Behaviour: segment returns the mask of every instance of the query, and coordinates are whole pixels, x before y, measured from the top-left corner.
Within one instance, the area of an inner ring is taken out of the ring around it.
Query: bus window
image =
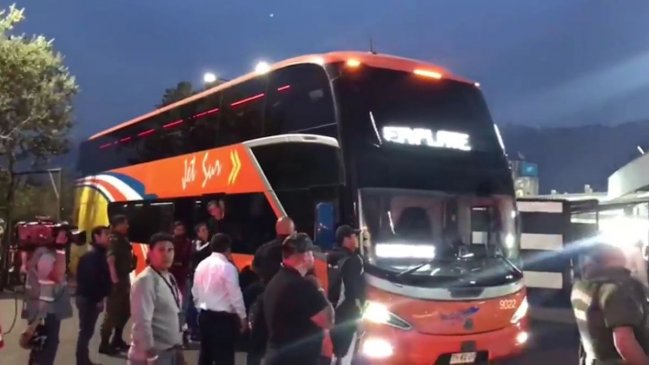
[[[265,91],[267,77],[258,77],[227,89],[223,93],[221,118],[219,131],[217,141],[218,146],[227,145],[261,137],[263,132],[264,105],[266,100]]]
[[[268,201],[263,193],[253,193],[249,194],[242,194],[228,195],[223,197],[226,226],[230,232],[226,232],[233,238],[233,253],[253,254],[260,245],[271,240],[275,237],[275,228],[276,217]]]
[[[343,167],[340,149],[328,145],[311,143],[279,143],[251,148],[272,188],[276,190],[306,189],[317,186],[342,185],[344,181],[343,176]]]
[[[139,243],[147,243],[152,235],[159,232],[170,232],[174,217],[174,205],[170,202],[149,203],[137,202],[125,203],[111,203],[109,206],[109,216],[111,217],[117,214],[123,214],[128,218],[129,224],[129,238],[132,242]]]
[[[281,69],[271,74],[268,89],[267,116],[264,128],[265,135],[272,135],[288,133],[311,133],[332,136],[336,136],[334,107],[328,78],[322,66],[311,64],[301,64]]]
[[[185,153],[189,153],[214,148],[217,144],[217,135],[219,132],[219,125],[221,113],[221,101],[222,93],[217,93],[211,95],[204,99],[195,102],[197,104],[194,112],[187,122],[185,138],[183,139],[185,146]]]

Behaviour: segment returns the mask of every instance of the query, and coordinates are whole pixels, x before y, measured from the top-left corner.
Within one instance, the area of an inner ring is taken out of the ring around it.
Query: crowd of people
[[[146,266],[131,283],[131,276],[138,264],[129,238],[129,221],[125,215],[111,216],[110,226],[96,226],[90,233],[92,249],[80,258],[76,270],[77,287],[74,302],[77,308],[79,324],[76,352],[76,365],[92,365],[89,348],[100,314],[104,312],[100,333],[99,353],[111,356],[125,353],[130,365],[185,365],[184,351],[192,342],[200,345],[198,365],[235,365],[235,352],[245,344],[248,365],[293,365],[350,364],[358,333],[357,326],[365,299],[363,259],[359,252],[359,230],[347,225],[339,226],[335,233],[336,248],[327,254],[328,284],[326,291],[314,270],[316,247],[307,234],[297,232],[291,217],[280,217],[275,225],[276,237],[257,248],[250,269],[254,276],[252,280],[239,270],[232,255],[233,245],[222,205],[217,201],[208,203],[209,221],[195,225],[191,234],[183,221],[174,222],[168,231],[153,234],[147,243]],[[581,340],[580,356],[582,364],[647,364],[649,348],[647,288],[630,274],[624,252],[610,244],[594,244],[583,257],[582,276],[574,285],[571,298]],[[73,316],[72,299],[66,278],[68,259],[65,247],[71,237],[67,231],[59,230],[53,247],[40,247],[31,253],[24,267],[26,274],[26,294],[23,316],[29,323],[21,338],[21,346],[30,349],[29,365],[53,365],[57,355],[61,322]],[[329,338],[333,347],[333,360],[323,355],[323,344]],[[124,332],[129,319],[132,323],[130,341],[125,341]]]
[[[131,274],[138,265],[128,237],[129,223],[126,215],[111,216],[110,226],[98,226],[91,230],[91,249],[79,259],[76,271],[77,286],[74,301],[78,310],[79,328],[76,350],[77,365],[94,365],[89,356],[89,346],[100,314],[104,312],[100,333],[99,353],[111,356],[126,353],[128,364],[185,365],[184,350],[193,343],[199,344],[199,365],[235,365],[235,351],[244,348],[248,354],[247,364],[294,364],[349,363],[349,354],[353,353],[357,324],[364,301],[363,261],[359,253],[358,230],[346,225],[340,226],[336,232],[337,249],[328,255],[329,287],[327,292],[314,272],[314,251],[318,250],[306,233],[297,233],[290,217],[280,217],[276,223],[276,238],[258,248],[251,266],[256,280],[240,280],[243,276],[232,257],[233,238],[227,233],[227,221],[223,219],[223,207],[217,202],[209,202],[208,207],[211,217],[207,222],[197,224],[190,235],[184,222],[178,221],[168,231],[152,234],[147,246],[146,266],[131,283]],[[24,334],[31,350],[29,364],[40,365],[54,364],[58,348],[61,322],[73,315],[71,300],[65,272],[65,251],[44,248],[34,252],[25,266],[27,277],[27,291],[23,316],[30,324]],[[323,358],[322,351],[325,338],[330,338],[333,345],[334,359]],[[130,319],[132,327],[130,341],[125,341],[124,330]]]

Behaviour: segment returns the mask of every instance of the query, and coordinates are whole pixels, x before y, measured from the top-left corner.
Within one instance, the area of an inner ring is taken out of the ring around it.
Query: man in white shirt
[[[199,319],[200,334],[202,338],[199,359],[199,365],[235,365],[235,344],[238,333],[244,332],[247,326],[246,311],[241,290],[239,286],[238,271],[228,258],[231,252],[231,237],[218,233],[213,236],[210,243],[212,254],[201,262],[196,269],[192,291],[196,308],[200,310]]]

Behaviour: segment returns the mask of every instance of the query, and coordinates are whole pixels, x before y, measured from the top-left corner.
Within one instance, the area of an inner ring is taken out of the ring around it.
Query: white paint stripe
[[[517,207],[520,212],[531,212],[554,213],[563,213],[563,202],[547,201],[517,201]]]
[[[530,271],[524,271],[524,282],[527,287],[532,288],[563,289],[563,277],[561,273],[544,272]]]
[[[95,188],[96,189],[106,197],[109,202],[114,202],[115,200],[111,193],[102,186],[97,184],[97,183],[92,181],[88,181],[80,184],[80,186],[89,187]]]
[[[273,203],[280,211],[280,216],[288,216],[285,209],[278,198],[268,180],[255,156],[250,147],[250,145],[244,144],[247,148],[246,147],[246,151],[253,166],[257,171],[263,183],[265,188],[269,193],[269,198],[273,200],[273,202],[268,202],[272,205]]]
[[[559,251],[563,250],[563,236],[559,234],[546,234],[526,233],[521,234],[521,249],[526,250],[536,250]]]
[[[334,138],[325,136],[310,134],[283,134],[255,139],[243,142],[242,144],[248,147],[253,147],[284,143],[314,143],[327,145],[338,148],[340,143]]]
[[[107,183],[111,185],[115,188],[121,193],[123,194],[128,201],[133,201],[142,200],[142,196],[129,186],[116,177],[108,175],[97,175],[96,179]]]

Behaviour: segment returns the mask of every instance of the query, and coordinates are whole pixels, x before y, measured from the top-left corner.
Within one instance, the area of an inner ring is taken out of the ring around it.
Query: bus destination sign
[[[436,148],[442,148],[468,151],[472,150],[469,139],[469,135],[465,133],[443,130],[434,131],[426,128],[415,128],[396,126],[386,126],[382,128],[382,135],[384,140],[393,143],[403,144],[417,146],[426,146]]]

